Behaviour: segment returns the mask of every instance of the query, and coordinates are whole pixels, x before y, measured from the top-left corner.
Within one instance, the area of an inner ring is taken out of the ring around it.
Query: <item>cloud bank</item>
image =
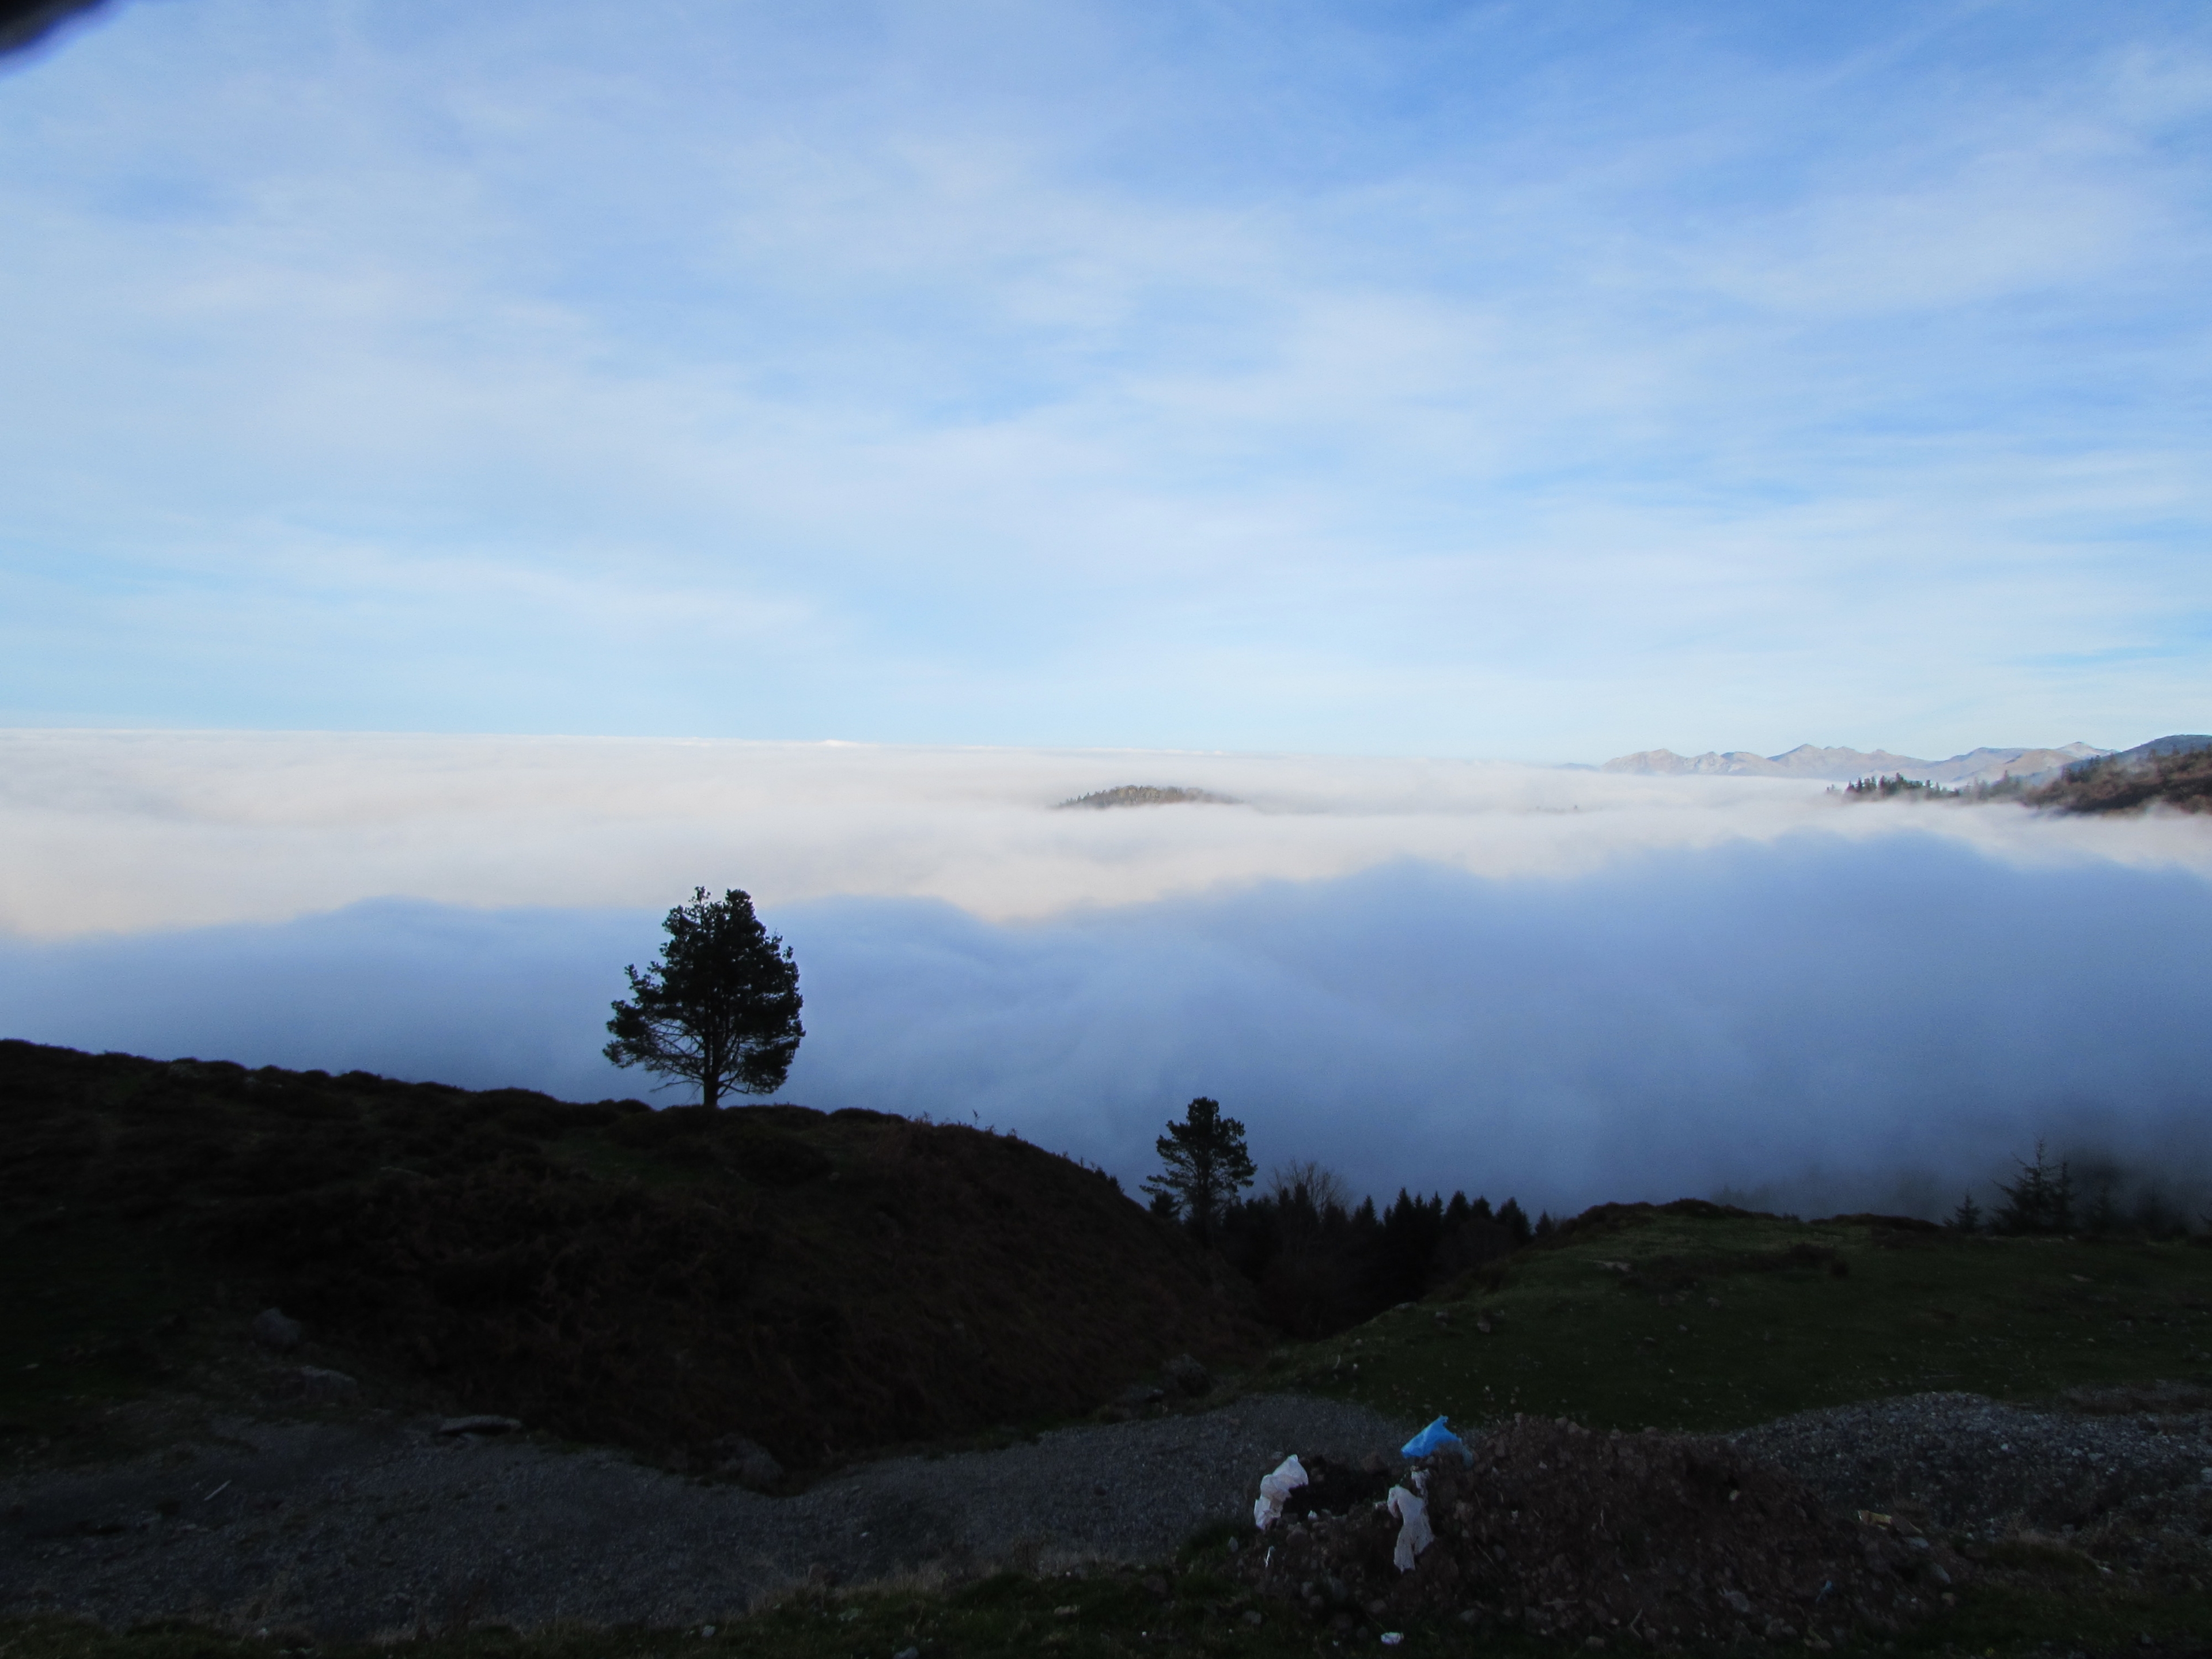
[[[2027,867],[2112,862],[2212,873],[2212,839],[2197,821],[2041,821],[2021,811],[1843,807],[1818,784],[1753,778],[1644,778],[1470,761],[503,737],[0,731],[0,931],[34,937],[283,920],[385,897],[487,908],[645,908],[659,912],[697,885],[744,887],[771,906],[842,896],[936,899],[985,919],[1034,918],[1273,881],[1323,881],[1407,859],[1495,878],[1588,873],[1655,849],[1717,848],[1811,832],[1850,842],[1933,835]],[[1243,805],[1057,812],[1054,802],[1129,782],[1202,787]]]
[[[809,1036],[783,1097],[977,1121],[1140,1176],[1160,1125],[1194,1094],[1212,1094],[1248,1123],[1261,1161],[1317,1156],[1367,1190],[1461,1186],[1562,1211],[1602,1200],[1741,1192],[1776,1207],[1939,1210],[1998,1175],[2037,1138],[2107,1156],[2193,1200],[2212,1170],[2212,885],[2187,870],[2084,860],[2027,866],[1928,833],[1853,839],[1808,832],[1639,853],[1582,872],[1498,877],[1409,857],[1347,874],[997,921],[926,898],[842,896],[772,908],[803,969]],[[9,1034],[84,1046],[539,1088],[569,1096],[643,1093],[650,1080],[608,1068],[596,1053],[621,964],[652,953],[657,910],[465,909],[387,900],[286,922],[0,944],[0,997]]]

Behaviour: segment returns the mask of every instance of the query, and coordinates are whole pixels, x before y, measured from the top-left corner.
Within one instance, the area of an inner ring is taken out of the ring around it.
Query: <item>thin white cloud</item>
[[[0,714],[184,723],[613,729],[1571,753],[1671,739],[1784,746],[1813,714],[1881,722],[1887,743],[1959,748],[2042,720],[2113,740],[2199,721],[2156,662],[2063,672],[2060,656],[2196,641],[2211,596],[2188,528],[2212,511],[2193,453],[2208,239],[2192,131],[2202,43],[2149,11],[2105,11],[2097,26],[1979,14],[1780,41],[1714,23],[1593,29],[1514,14],[1434,31],[1316,11],[1287,36],[1232,11],[1174,33],[1127,8],[899,11],[805,19],[631,7],[617,32],[585,8],[379,13],[211,0],[137,12],[9,82],[0,195],[24,249],[0,274],[19,395],[3,411]],[[698,659],[593,617],[714,616],[763,617],[781,640]],[[287,641],[308,639],[343,675],[303,682]],[[1749,707],[1773,727],[1717,732]],[[130,641],[102,670],[84,645]]]

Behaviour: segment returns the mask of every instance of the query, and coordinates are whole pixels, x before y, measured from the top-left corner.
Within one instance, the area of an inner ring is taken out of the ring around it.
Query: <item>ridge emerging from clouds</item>
[[[696,885],[745,887],[767,905],[850,896],[939,899],[988,921],[1034,917],[1276,881],[1319,881],[1407,859],[1496,878],[1575,876],[1642,853],[1820,835],[1861,842],[1909,830],[1960,842],[2011,862],[2173,865],[2212,874],[2212,842],[2199,823],[2044,819],[2014,807],[1841,810],[1817,783],[1764,777],[1646,777],[1467,760],[747,743],[733,741],[294,733],[0,731],[0,929],[31,938],[287,919],[385,897],[470,906],[664,907]],[[1197,811],[1077,812],[1055,805],[1137,777],[1162,777],[1235,800]]]

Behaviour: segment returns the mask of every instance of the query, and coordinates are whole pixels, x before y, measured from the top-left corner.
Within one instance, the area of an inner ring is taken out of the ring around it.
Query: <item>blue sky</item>
[[[0,71],[0,723],[629,734],[997,744],[1106,744],[1596,761],[1625,750],[1844,743],[1918,753],[2212,729],[2212,465],[2207,465],[2212,14],[2186,4],[835,5],[138,0]]]

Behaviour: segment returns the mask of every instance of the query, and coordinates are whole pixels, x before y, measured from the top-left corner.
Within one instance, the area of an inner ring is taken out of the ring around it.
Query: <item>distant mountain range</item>
[[[1980,782],[1996,783],[2008,776],[2026,782],[2055,775],[2069,764],[2108,755],[2112,751],[2079,742],[2055,748],[1980,748],[1937,762],[1884,751],[1804,744],[1771,757],[1747,751],[1711,752],[1687,757],[1662,748],[1617,757],[1602,765],[1605,772],[1650,775],[1710,775],[1784,777],[1812,781],[1849,781],[1869,776],[1893,775],[1954,787]]]
[[[2212,734],[2171,734],[2115,754],[2111,757],[2117,763],[2134,763],[2202,751],[2212,748]]]

